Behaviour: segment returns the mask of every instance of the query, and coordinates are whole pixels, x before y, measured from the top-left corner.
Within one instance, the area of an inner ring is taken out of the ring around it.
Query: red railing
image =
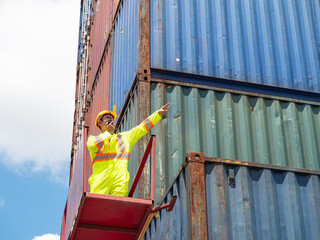
[[[155,145],[156,137],[153,135],[152,135],[149,141],[146,149],[140,163],[133,182],[129,192],[128,197],[132,197],[139,181],[143,170],[151,150],[152,148],[151,163],[151,199],[154,200],[154,186],[155,166]]]

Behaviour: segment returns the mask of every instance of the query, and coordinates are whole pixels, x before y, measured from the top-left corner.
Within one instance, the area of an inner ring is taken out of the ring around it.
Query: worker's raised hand
[[[161,116],[162,115],[168,112],[169,108],[167,107],[172,103],[170,102],[168,103],[159,109],[158,112]]]
[[[114,121],[110,122],[110,123],[106,125],[106,129],[110,134],[114,132],[115,130],[115,128]]]

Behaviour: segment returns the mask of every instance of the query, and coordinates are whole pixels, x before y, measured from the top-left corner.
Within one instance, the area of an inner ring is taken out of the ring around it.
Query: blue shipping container
[[[228,0],[183,0],[155,0],[150,2],[150,12],[150,51],[151,77],[160,78],[169,79],[170,71],[181,73],[194,74],[212,77],[205,80],[198,78],[187,79],[187,77],[173,80],[195,82],[201,84],[293,98],[315,101],[319,101],[320,85],[320,0],[290,0],[286,1],[278,0],[246,0],[242,1]],[[121,110],[139,69],[139,40],[140,26],[139,11],[141,6],[140,0],[122,0],[120,4],[113,30],[113,41],[110,103],[117,106],[117,113]],[[313,93],[311,98],[304,90]],[[159,68],[163,71],[159,77]]]
[[[156,68],[191,73],[275,86],[320,93],[320,0],[246,0],[240,1],[230,0],[183,0],[155,0],[150,2],[151,60],[151,67]]]
[[[295,172],[295,169],[272,169],[271,165],[250,166],[251,163],[229,162],[233,164],[220,163],[205,157],[204,170],[205,191],[207,230],[207,239],[232,239],[236,240],[243,239],[320,239],[320,172],[307,173]],[[166,196],[163,203],[169,202],[174,194],[178,197],[174,208],[172,212],[161,210],[159,219],[153,219],[150,224],[144,237],[145,240],[176,239],[195,239],[190,236],[190,229],[195,227],[190,225],[190,218],[191,214],[187,201],[189,197],[187,187],[186,169],[184,167],[178,174]],[[229,184],[230,169],[234,169],[234,184]]]
[[[118,114],[124,103],[127,95],[129,91],[137,73],[139,62],[138,48],[139,26],[139,11],[140,1],[136,0],[122,0],[119,9],[115,22],[113,32],[113,40],[112,61],[110,95],[110,106],[116,105]]]

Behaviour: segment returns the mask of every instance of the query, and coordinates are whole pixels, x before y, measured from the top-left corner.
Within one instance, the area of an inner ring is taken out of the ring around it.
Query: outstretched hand
[[[169,108],[167,107],[172,103],[170,102],[168,103],[159,109],[158,112],[161,116],[162,115],[168,112]]]

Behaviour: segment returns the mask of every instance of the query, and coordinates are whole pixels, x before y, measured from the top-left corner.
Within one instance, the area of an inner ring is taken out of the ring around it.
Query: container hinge
[[[235,169],[233,168],[228,168],[228,184],[231,185],[235,185]]]

